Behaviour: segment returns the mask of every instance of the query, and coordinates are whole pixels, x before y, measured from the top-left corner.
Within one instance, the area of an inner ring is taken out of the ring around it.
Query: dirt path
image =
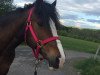
[[[13,63],[10,68],[8,75],[34,75],[34,61],[31,51],[31,49],[27,47],[18,47],[16,50],[16,57]],[[66,57],[66,62],[64,68],[60,70],[54,71],[49,71],[48,68],[47,64],[42,63],[42,66],[41,64],[38,70],[38,75],[78,75],[76,70],[74,69],[72,64],[73,62],[82,58],[88,58],[94,55],[92,54],[85,53],[79,52],[69,51],[65,51]]]

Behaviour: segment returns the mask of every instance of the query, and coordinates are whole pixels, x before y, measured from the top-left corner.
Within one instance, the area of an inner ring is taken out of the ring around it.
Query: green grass
[[[61,38],[60,36],[62,44],[64,48],[65,49],[70,50],[81,51],[86,52],[95,53],[97,49],[100,44],[100,43],[98,43],[87,41],[76,39],[68,37],[61,36]]]
[[[100,61],[98,59],[94,60],[93,58],[88,58],[90,59],[86,59],[78,62],[75,66],[75,68],[79,70],[81,74],[82,75],[100,75]]]

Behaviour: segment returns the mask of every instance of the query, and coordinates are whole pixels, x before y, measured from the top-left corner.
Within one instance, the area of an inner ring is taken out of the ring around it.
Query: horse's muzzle
[[[49,69],[52,70],[59,69],[59,65],[60,61],[59,58],[55,58],[54,60],[50,60],[49,63]]]

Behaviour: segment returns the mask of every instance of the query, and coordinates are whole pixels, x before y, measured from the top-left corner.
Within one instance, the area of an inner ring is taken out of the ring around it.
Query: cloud
[[[95,24],[95,29],[100,29],[100,24]]]
[[[26,4],[32,3],[32,1],[30,0],[14,0],[13,4],[19,7],[22,7]]]
[[[99,29],[100,29],[99,25],[100,27],[100,6],[99,8],[100,4],[100,0],[59,0],[57,7],[61,17],[61,19],[65,20],[62,22],[67,26],[73,26],[81,28],[89,28],[96,29],[94,28]],[[83,19],[85,20],[82,20]]]
[[[100,4],[100,0],[61,0],[63,1],[59,0],[58,4],[58,8],[62,10],[65,9],[63,10],[67,11],[66,10],[71,12],[75,12],[86,13],[84,14],[89,15],[100,16],[100,6],[99,8]],[[62,9],[62,8],[63,8],[64,9]]]
[[[68,19],[62,19],[59,21],[63,24],[61,25],[68,26],[75,26],[75,21]]]
[[[95,26],[85,22],[76,22],[76,26],[75,24],[76,28],[77,26],[81,28],[92,28],[92,30]]]
[[[36,1],[34,0],[22,0],[25,1]]]
[[[91,3],[93,3],[98,0],[74,0],[75,3],[82,4]]]
[[[78,16],[76,15],[67,14],[62,16],[61,15],[61,19],[66,19],[77,20],[78,18]]]
[[[100,20],[88,19],[86,20],[89,22],[96,23],[100,23]]]
[[[100,29],[100,27],[99,24],[95,24],[88,22],[83,21],[85,20],[79,19],[81,20],[76,20],[64,19],[65,20],[61,19],[60,22],[65,26],[71,26],[79,28],[83,28],[96,29]],[[97,28],[98,26],[99,28]]]

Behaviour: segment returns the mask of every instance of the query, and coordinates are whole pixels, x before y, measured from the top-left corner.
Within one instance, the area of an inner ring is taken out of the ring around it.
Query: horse
[[[33,52],[35,52],[36,48],[39,47],[38,50],[38,55],[40,54],[41,55],[48,61],[49,67],[51,69],[58,69],[62,67],[63,67],[65,60],[65,55],[59,38],[56,37],[58,37],[56,28],[58,28],[60,24],[58,14],[56,10],[56,5],[57,1],[56,0],[52,3],[51,4],[45,1],[41,0],[37,0],[32,4],[27,5],[23,8],[19,8],[8,13],[2,16],[0,16],[0,75],[7,75],[8,72],[11,65],[12,64],[15,57],[15,51],[16,47],[20,45],[21,43],[25,41],[27,45],[33,49]],[[42,45],[41,43],[41,39],[42,40],[45,40],[45,46],[42,41]],[[36,43],[36,38],[38,38],[37,41]],[[50,42],[46,43],[47,41],[48,41]],[[31,28],[32,30],[32,31],[30,30]],[[43,48],[43,49],[41,48],[42,46]],[[48,39],[46,38],[50,38]],[[38,56],[37,57],[38,60]]]

